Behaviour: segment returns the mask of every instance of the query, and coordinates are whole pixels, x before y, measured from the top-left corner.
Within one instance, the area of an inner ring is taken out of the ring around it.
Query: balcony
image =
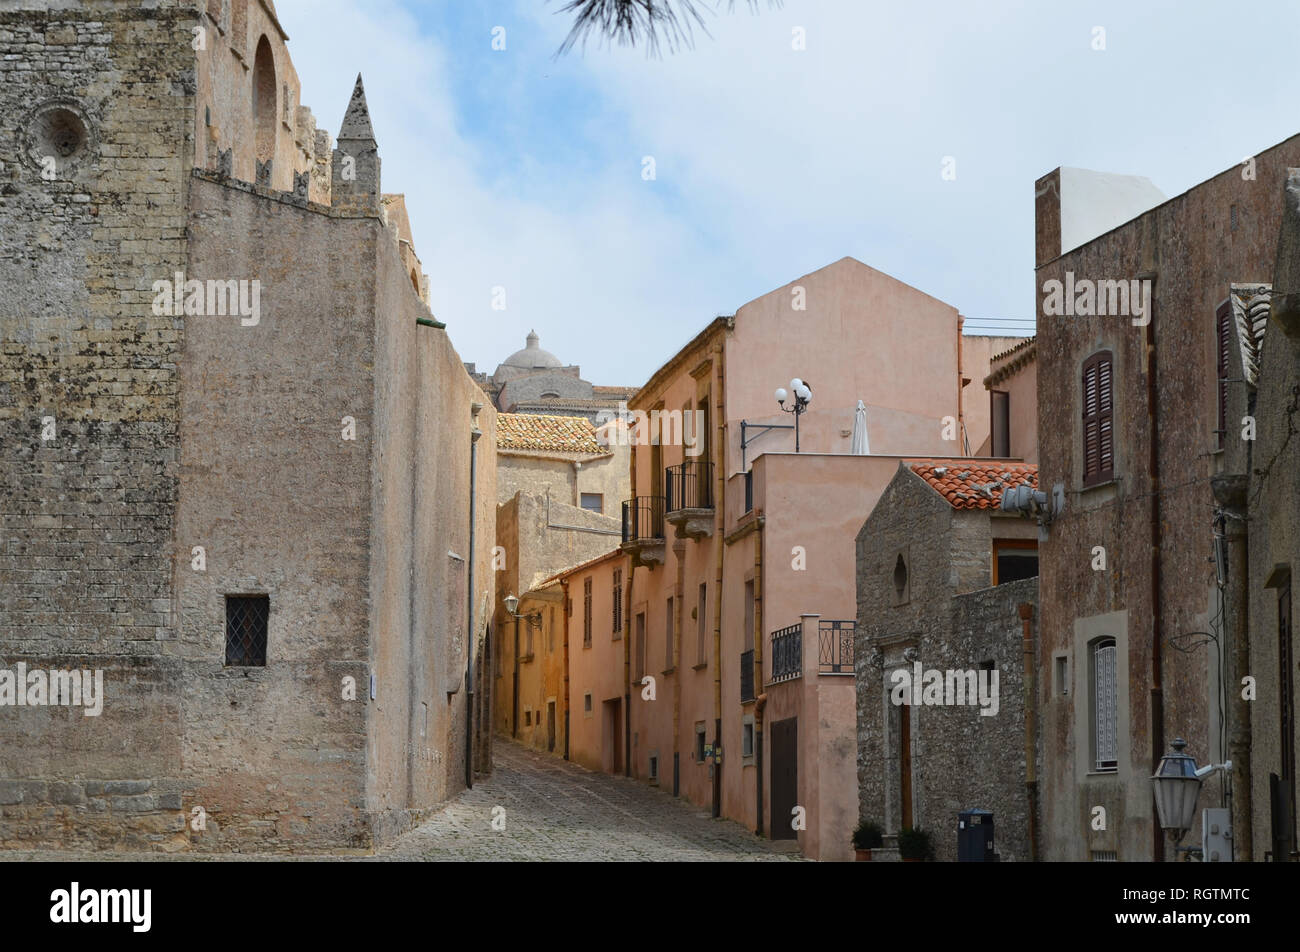
[[[772,682],[776,683],[802,677],[802,624],[796,624],[773,632],[771,637],[772,655]]]
[[[819,674],[851,675],[855,674],[854,663],[854,643],[856,623],[851,620],[831,620],[821,619],[819,623]]]
[[[754,652],[752,649],[741,653],[740,674],[740,699],[743,704],[755,700],[754,683]]]
[[[629,553],[634,565],[651,567],[663,564],[665,560],[666,542],[664,531],[664,498],[656,496],[634,497],[622,503],[622,549]]]
[[[699,460],[685,462],[665,468],[665,510],[667,521],[674,526],[677,538],[689,537],[696,540],[713,534],[714,524],[713,467],[711,462]]]

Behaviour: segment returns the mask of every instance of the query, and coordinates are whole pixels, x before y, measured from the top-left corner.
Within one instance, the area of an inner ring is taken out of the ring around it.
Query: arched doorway
[[[263,34],[258,43],[254,61],[253,78],[253,116],[256,135],[256,158],[264,163],[272,159],[276,152],[277,90],[274,56],[268,38]]]

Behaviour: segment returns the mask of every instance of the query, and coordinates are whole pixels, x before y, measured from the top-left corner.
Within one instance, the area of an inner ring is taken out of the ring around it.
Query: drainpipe
[[[675,630],[677,635],[674,645],[673,663],[674,673],[673,738],[673,797],[680,796],[680,726],[681,686],[683,678],[681,652],[684,635],[683,625],[684,615],[683,602],[686,540],[675,540],[673,548],[677,563],[677,575],[675,613]]]
[[[563,622],[564,707],[564,760],[570,760],[570,650],[570,618],[569,583],[568,579],[561,579]]]
[[[631,613],[633,589],[633,580],[636,569],[635,564],[630,564],[627,581],[623,595],[624,605],[624,635],[623,639],[624,651],[625,684],[624,707],[625,734],[624,753],[624,776],[631,777],[631,758],[632,760],[630,713],[632,691],[631,686],[631,645],[632,623]]]
[[[1151,564],[1150,590],[1152,622],[1150,707],[1151,711],[1151,771],[1153,775],[1164,749],[1164,721],[1162,675],[1162,646],[1164,629],[1161,597],[1162,589],[1162,562],[1160,552],[1162,540],[1159,436],[1160,432],[1157,377],[1158,365],[1154,313],[1151,313],[1145,328],[1147,355],[1147,393],[1149,420],[1149,462],[1151,505],[1150,526]],[[1155,814],[1153,801],[1147,796],[1148,808],[1151,812],[1153,860],[1160,863],[1165,857],[1165,840]],[[1148,272],[1139,276],[1139,280],[1150,279],[1154,285],[1155,273]]]
[[[725,460],[725,442],[726,432],[722,388],[724,383],[723,360],[724,351],[720,342],[713,345],[715,360],[715,383],[713,399],[717,434],[713,452],[716,489],[715,496],[715,520],[716,524],[714,542],[716,553],[714,649],[714,711],[715,715],[712,816],[716,818],[721,816],[721,764],[716,753],[722,747],[721,658],[721,630],[723,591],[723,561],[725,518],[725,466],[719,460]]]
[[[476,468],[477,442],[482,434],[477,424],[477,417],[483,405],[476,402],[471,404],[472,421],[469,490],[469,531],[467,573],[467,665],[465,677],[466,683],[465,776],[467,790],[473,788],[473,741],[475,692],[474,677],[474,640],[475,632],[474,599],[476,514]]]
[[[756,811],[757,820],[755,833],[761,837],[764,831],[763,818],[763,760],[762,756],[763,712],[766,696],[762,691],[763,657],[763,634],[764,628],[762,607],[764,520],[760,515],[757,519],[757,536],[755,544],[754,577],[754,628],[753,637],[754,645],[753,666],[755,690],[757,694],[755,701],[755,722]]]
[[[512,737],[518,739],[519,711],[520,707],[519,690],[520,662],[520,642],[519,619],[516,615],[514,619],[514,653],[512,730]]]
[[[961,455],[969,455],[969,451],[964,420],[963,393],[962,330],[964,323],[964,317],[958,313],[957,320],[957,433],[960,441],[959,448],[965,451]]]
[[[1031,623],[1035,606],[1031,603],[1021,603],[1017,609],[1022,622],[1022,646],[1024,681],[1024,737],[1029,850],[1031,863],[1039,859],[1037,822],[1038,796],[1036,770],[1036,693],[1033,639]]]
[[[1215,478],[1212,482],[1215,498],[1224,507],[1223,522],[1228,549],[1226,593],[1221,590],[1220,597],[1231,611],[1230,621],[1233,647],[1232,700],[1230,747],[1232,764],[1231,783],[1232,852],[1234,862],[1249,862],[1253,861],[1251,756],[1252,734],[1249,703],[1242,695],[1240,680],[1250,669],[1248,554],[1249,529],[1246,521],[1247,499],[1247,475],[1229,475]],[[1221,681],[1230,679],[1221,670]]]

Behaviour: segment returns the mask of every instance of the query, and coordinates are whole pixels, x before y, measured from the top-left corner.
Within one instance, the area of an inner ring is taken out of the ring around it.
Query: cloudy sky
[[[554,0],[277,0],[304,96],[322,127],[336,133],[357,73],[362,72],[383,162],[383,188],[407,195],[417,247],[431,280],[433,305],[463,359],[490,371],[535,327],[544,345],[596,383],[638,385],[713,317],[848,254],[956,306],[977,326],[1025,326],[1033,315],[1033,182],[1060,165],[1147,176],[1169,197],[1300,131],[1300,73],[1287,60],[1297,30],[1291,2],[1263,0],[1230,9],[1219,3],[1153,0],[1109,2],[800,0],[712,17],[692,48],[651,60],[643,50],[594,45],[555,59],[571,21]],[[492,289],[505,287],[505,311],[492,309]],[[492,50],[493,29],[504,27],[506,50]],[[955,181],[940,176],[946,156],[955,158]],[[645,156],[655,158],[655,180],[642,178]],[[803,28],[807,49],[791,49],[795,28]],[[1097,26],[1104,29],[1105,50],[1094,49]]]

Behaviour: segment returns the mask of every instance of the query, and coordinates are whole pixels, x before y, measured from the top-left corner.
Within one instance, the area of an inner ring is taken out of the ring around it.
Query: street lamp
[[[799,430],[799,418],[806,410],[812,399],[812,393],[808,383],[797,377],[791,380],[788,392],[785,388],[776,388],[775,397],[783,412],[793,413],[795,420],[796,454],[800,451]],[[788,400],[792,405],[786,406]]]
[[[521,615],[517,613],[519,599],[511,593],[506,595],[503,600],[505,608],[510,615],[517,619],[522,619],[533,627],[540,628],[542,619],[541,612],[532,613]]]

